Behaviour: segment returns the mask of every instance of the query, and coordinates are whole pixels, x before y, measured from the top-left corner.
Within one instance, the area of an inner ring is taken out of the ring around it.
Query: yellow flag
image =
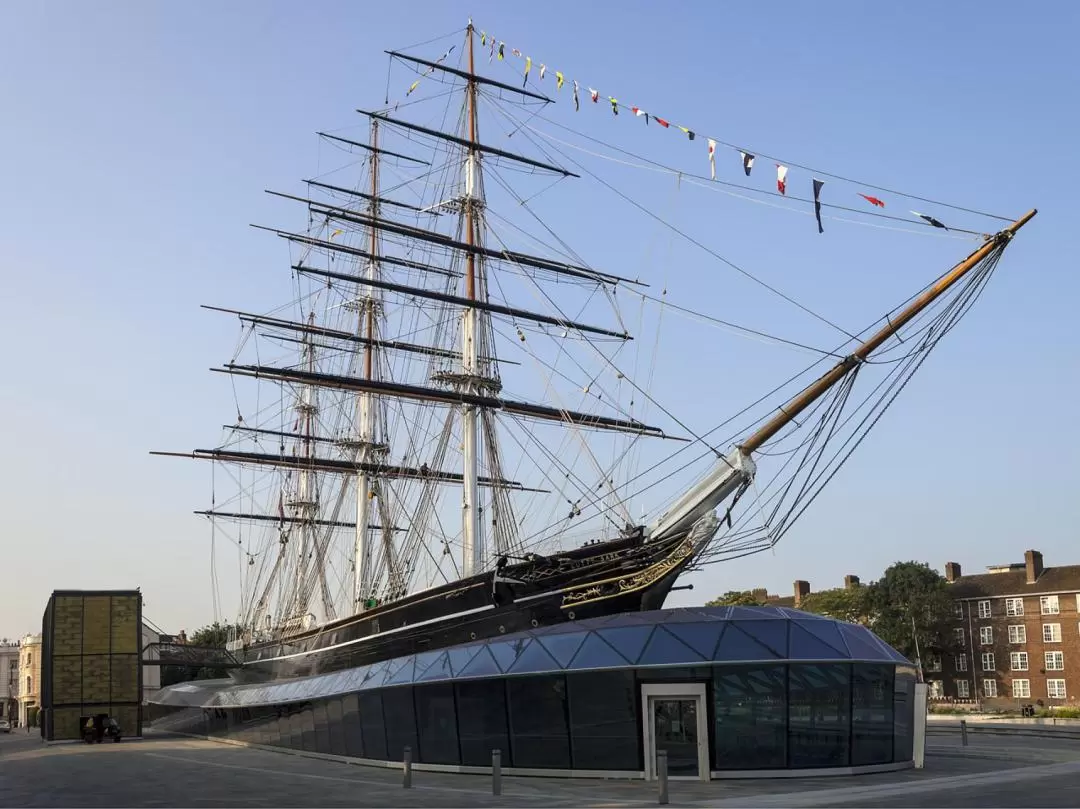
[[[525,63],[524,78],[527,80],[529,73],[531,69],[531,57],[527,56],[525,58]]]
[[[557,89],[561,90],[564,82],[564,74],[560,71],[556,71]]]
[[[335,229],[331,234],[329,238],[332,240],[337,236],[343,233],[344,231],[340,229]]]
[[[410,95],[418,86],[420,82],[420,79],[415,80],[410,86],[407,91],[406,96]]]

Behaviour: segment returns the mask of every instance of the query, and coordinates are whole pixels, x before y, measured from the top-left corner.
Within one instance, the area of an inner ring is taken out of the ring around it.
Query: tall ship
[[[679,375],[714,378],[727,358],[692,340],[659,350],[658,334],[681,315],[763,339],[807,347],[721,317],[718,300],[670,300],[662,278],[694,267],[638,274],[588,261],[543,215],[575,201],[574,183],[603,182],[588,162],[602,150],[596,137],[574,141],[546,109],[591,107],[632,120],[650,114],[606,97],[470,25],[447,53],[388,51],[390,61],[413,80],[402,98],[363,115],[364,134],[318,133],[340,165],[304,183],[304,192],[269,192],[306,210],[306,228],[263,228],[289,245],[293,299],[270,311],[206,307],[240,320],[241,336],[231,360],[211,370],[231,377],[238,412],[215,447],[169,454],[208,461],[215,471],[212,503],[196,513],[210,521],[215,536],[236,543],[244,577],[229,648],[241,665],[234,677],[254,681],[317,674],[541,626],[662,607],[681,576],[711,564],[772,548],[814,500],[941,339],[976,300],[1009,242],[1035,211],[986,234],[946,227],[937,214],[885,215],[879,197],[865,193],[866,212],[826,202],[815,174],[812,201],[788,194],[788,165],[752,171],[755,154],[732,146],[733,180],[716,180],[716,151],[730,146],[700,135],[694,145],[708,151],[709,170],[696,179],[814,211],[820,233],[823,210],[906,221],[903,227],[971,238],[974,248],[957,264],[860,331],[841,331],[840,344],[816,351],[809,367],[771,390],[746,394],[746,408],[692,425]],[[753,281],[826,324],[831,322],[756,277]],[[654,114],[652,123],[695,142],[695,133]],[[648,167],[654,164],[614,147],[603,156]],[[637,204],[657,227],[684,238],[685,232]],[[618,215],[611,209],[587,211],[592,221]],[[579,223],[567,230],[597,234]],[[633,512],[645,500],[651,515]]]

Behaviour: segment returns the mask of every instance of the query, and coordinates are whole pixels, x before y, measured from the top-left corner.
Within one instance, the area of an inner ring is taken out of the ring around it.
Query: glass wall
[[[643,769],[641,687],[643,683],[705,682],[710,723],[712,768],[726,771],[857,766],[911,761],[915,670],[890,663],[836,663],[768,662],[667,668],[629,668],[393,686],[303,702],[224,709],[187,709],[162,719],[170,729],[355,758],[401,761],[405,746],[412,747],[414,762],[449,765],[490,766],[493,748],[501,750],[504,767],[639,772]]]
[[[716,769],[777,769],[787,767],[787,667],[783,665],[719,666],[714,672],[714,706],[715,720],[714,765]]]

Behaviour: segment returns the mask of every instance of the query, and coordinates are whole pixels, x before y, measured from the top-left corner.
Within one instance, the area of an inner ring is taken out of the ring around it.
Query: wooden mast
[[[479,473],[479,409],[476,405],[464,404],[462,412],[464,481],[463,512],[462,575],[467,577],[479,572],[483,562],[483,550],[480,529],[480,506],[477,480]],[[477,87],[474,68],[474,29],[470,19],[467,32],[468,74],[466,89],[466,97],[468,124],[468,141],[465,170],[465,186],[463,199],[466,251],[465,297],[469,301],[476,301],[476,253],[473,248],[477,246],[476,220],[478,155],[477,144],[477,110],[476,103]],[[477,363],[478,311],[473,305],[466,305],[462,315],[462,378],[464,392],[476,393],[476,380],[479,371]]]
[[[374,436],[373,395],[369,392],[361,392],[358,398],[356,506],[354,544],[354,577],[353,612],[365,610],[367,600],[372,597],[371,578],[372,557],[369,536],[371,500],[378,495],[371,476],[364,469],[370,463]],[[363,357],[363,378],[370,381],[373,377],[374,331],[375,306],[374,287],[365,285],[358,326],[365,339]],[[372,118],[371,127],[369,215],[374,222],[379,214],[379,174],[378,121]],[[370,229],[366,280],[374,280],[378,272],[379,251],[378,229],[372,225]]]
[[[780,408],[780,412],[738,446],[744,455],[749,455],[756,451],[795,418],[868,357],[898,331],[950,288],[997,248],[1007,243],[1021,227],[1036,215],[1037,210],[1033,209],[987,241],[895,316],[888,319],[887,324],[820,378]]]

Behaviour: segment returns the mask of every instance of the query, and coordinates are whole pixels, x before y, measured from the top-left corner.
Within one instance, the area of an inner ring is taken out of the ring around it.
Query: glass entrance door
[[[655,750],[667,750],[669,776],[699,776],[699,745],[696,696],[688,698],[651,698]]]
[[[657,756],[659,751],[666,751],[668,762],[668,777],[675,779],[709,779],[709,741],[707,725],[706,688],[705,683],[654,683],[642,685],[642,715],[645,749],[645,778],[652,781],[657,778]]]

